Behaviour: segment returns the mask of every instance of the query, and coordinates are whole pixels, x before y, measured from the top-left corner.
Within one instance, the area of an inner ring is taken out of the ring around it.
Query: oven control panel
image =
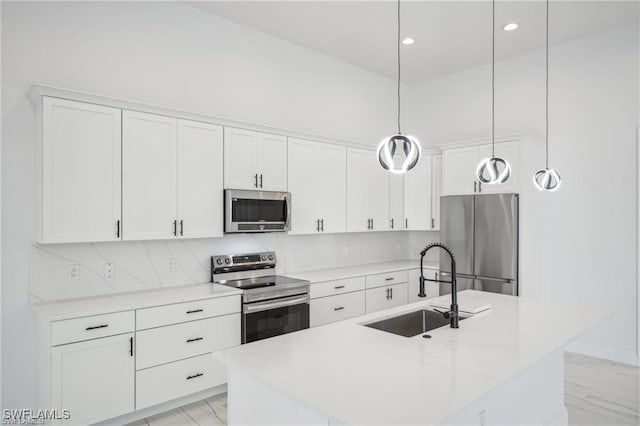
[[[277,260],[276,260],[276,252],[261,252],[257,253],[241,254],[211,256],[212,273],[216,274],[218,273],[235,272],[248,270],[269,269],[275,268]]]

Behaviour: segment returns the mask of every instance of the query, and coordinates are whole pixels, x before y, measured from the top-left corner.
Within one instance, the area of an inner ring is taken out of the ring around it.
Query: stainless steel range
[[[309,282],[274,274],[277,261],[275,251],[249,254],[212,256],[211,260],[212,282],[242,290],[242,333],[241,340],[243,344],[303,329],[309,328]]]

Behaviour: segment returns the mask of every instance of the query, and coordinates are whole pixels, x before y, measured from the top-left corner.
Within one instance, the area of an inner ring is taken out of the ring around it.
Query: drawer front
[[[365,311],[365,291],[359,291],[350,293],[311,300],[310,307],[310,326],[312,327],[352,318],[357,316],[364,315]]]
[[[407,303],[407,283],[400,284],[366,290],[366,313],[370,313],[403,305]]]
[[[139,330],[168,325],[212,317],[240,312],[241,306],[241,300],[239,295],[235,296],[231,296],[208,299],[193,301],[136,310],[136,319],[137,329]]]
[[[115,335],[126,333],[134,331],[135,325],[135,316],[134,311],[125,311],[120,312],[56,321],[51,324],[51,338],[53,346],[74,342]]]
[[[211,354],[196,357],[170,363],[136,372],[136,410],[148,407],[197,392],[226,383],[227,379],[226,367],[221,363],[214,360]]]
[[[400,283],[406,283],[408,280],[408,270],[398,271],[366,276],[366,289],[392,285]]]
[[[310,287],[310,296],[312,299],[351,292],[365,289],[365,276],[361,277],[358,277],[346,279],[316,283],[312,284]]]
[[[223,316],[177,324],[168,326],[144,330],[137,333],[136,340],[136,366],[138,370],[207,353],[234,346],[241,345],[241,317],[238,313]]]

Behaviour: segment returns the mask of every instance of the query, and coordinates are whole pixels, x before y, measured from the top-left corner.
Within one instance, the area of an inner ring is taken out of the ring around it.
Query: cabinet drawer
[[[310,307],[310,326],[312,327],[347,319],[365,314],[365,291],[358,291],[335,296],[330,296],[311,300]]]
[[[204,355],[142,370],[136,372],[136,406],[137,410],[161,403],[197,392],[226,383],[227,379],[226,367],[221,363],[214,360],[211,354]]]
[[[228,315],[145,330],[137,333],[136,342],[136,369],[141,369],[203,354],[238,345],[241,343],[241,324],[240,313]]]
[[[322,297],[357,291],[365,289],[365,277],[357,277],[353,278],[317,283],[310,285],[310,296],[312,299]]]
[[[407,283],[399,284],[371,289],[366,290],[366,313],[370,313],[403,305],[407,303]]]
[[[56,321],[51,324],[51,340],[53,346],[74,342],[115,335],[131,332],[135,329],[135,318],[134,311],[120,312]]]
[[[140,309],[136,311],[136,319],[137,329],[139,330],[206,318],[240,312],[241,306],[240,296],[238,295],[180,303],[149,308]]]
[[[406,283],[408,280],[408,271],[404,270],[405,271],[398,271],[366,276],[366,289],[373,288],[384,286],[387,286],[400,283]]]

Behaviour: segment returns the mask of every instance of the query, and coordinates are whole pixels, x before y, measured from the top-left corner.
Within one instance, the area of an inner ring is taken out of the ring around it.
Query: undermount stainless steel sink
[[[374,322],[362,325],[383,331],[406,337],[411,337],[445,326],[449,326],[450,320],[446,318],[440,313],[429,310],[423,309],[422,310],[414,311],[404,314]],[[460,316],[459,319],[462,320],[466,318]]]

